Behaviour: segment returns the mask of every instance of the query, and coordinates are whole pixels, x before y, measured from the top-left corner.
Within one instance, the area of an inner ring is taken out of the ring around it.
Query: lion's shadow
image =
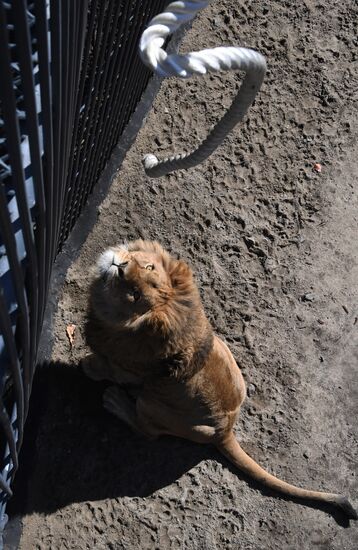
[[[50,513],[72,503],[130,496],[146,497],[158,490],[171,484],[203,460],[210,458],[218,461],[237,475],[239,479],[266,495],[278,497],[277,493],[270,491],[243,475],[213,448],[172,437],[164,437],[151,442],[133,433],[129,428],[105,411],[102,406],[102,394],[108,384],[90,381],[76,366],[58,362],[54,362],[38,367],[35,376],[24,440],[20,456],[20,468],[15,478],[14,497],[9,501],[8,511],[11,518],[34,512]],[[342,526],[348,526],[349,522],[341,512],[323,503],[313,502],[307,503],[294,499],[297,503],[306,505],[326,511]]]
[[[57,362],[38,367],[35,377],[31,399],[30,411],[25,430],[25,437],[20,455],[20,468],[15,478],[14,495],[9,504],[10,515],[29,513],[34,511],[47,513],[60,508],[70,503],[126,496],[147,496],[175,481],[202,460],[213,455],[212,449],[174,438],[162,438],[153,442],[135,434],[122,423],[105,411],[102,406],[102,395],[107,383],[92,382],[73,366]]]

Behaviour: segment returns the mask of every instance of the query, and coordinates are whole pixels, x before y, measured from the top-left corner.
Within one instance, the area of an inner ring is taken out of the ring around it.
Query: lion
[[[183,260],[174,258],[156,241],[138,240],[108,249],[98,258],[90,291],[88,314],[85,331],[87,342],[93,354],[85,358],[82,365],[86,375],[95,380],[106,380],[116,383],[105,391],[103,399],[105,408],[136,431],[150,438],[166,435],[176,436],[200,443],[213,445],[232,463],[247,475],[270,489],[295,499],[325,502],[339,508],[351,519],[357,519],[357,514],[346,496],[300,488],[279,479],[262,468],[242,449],[233,432],[233,428],[246,395],[244,379],[228,347],[214,332],[205,314],[192,271]]]

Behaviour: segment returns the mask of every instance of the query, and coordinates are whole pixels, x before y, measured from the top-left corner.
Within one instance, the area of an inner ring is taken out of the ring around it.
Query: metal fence
[[[138,40],[146,24],[167,2],[158,0],[0,0],[0,426],[0,532],[6,520],[5,505],[11,494],[11,482],[16,471],[30,395],[38,344],[48,292],[53,261],[69,234],[143,93],[150,75],[140,62],[137,53]]]

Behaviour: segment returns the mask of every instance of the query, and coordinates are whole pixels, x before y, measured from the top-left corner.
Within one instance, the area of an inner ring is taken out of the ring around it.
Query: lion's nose
[[[121,277],[125,276],[124,275],[124,270],[126,266],[127,266],[129,262],[128,261],[117,264],[113,258],[112,265],[113,266],[117,267],[118,271],[118,275]]]

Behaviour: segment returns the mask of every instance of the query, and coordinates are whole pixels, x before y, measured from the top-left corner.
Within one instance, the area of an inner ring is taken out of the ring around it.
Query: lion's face
[[[99,297],[97,291],[97,303],[99,298],[104,301],[103,305],[109,320],[114,322],[132,320],[165,304],[170,297],[173,290],[171,279],[166,261],[166,256],[162,254],[158,245],[157,250],[132,250],[125,245],[108,249],[100,256],[97,262],[97,290],[101,291]]]

